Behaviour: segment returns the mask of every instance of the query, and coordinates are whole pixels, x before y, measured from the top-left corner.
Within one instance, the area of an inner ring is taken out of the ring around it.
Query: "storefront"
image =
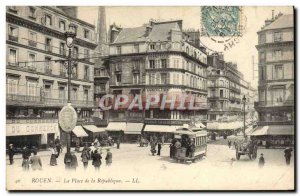
[[[72,147],[79,146],[77,145],[83,146],[84,138],[87,137],[88,137],[88,135],[81,125],[77,126],[73,129],[71,136],[71,145]]]
[[[294,126],[292,125],[269,125],[267,126],[260,126],[250,135],[253,139],[257,140],[258,145],[266,147],[266,148],[279,147],[293,146],[294,144]]]
[[[31,147],[35,147],[39,149],[42,148],[46,148],[53,144],[56,136],[60,136],[59,128],[57,119],[20,119],[18,120],[7,120],[6,129],[6,133],[7,145],[12,144],[17,148],[23,148],[25,145]]]
[[[155,137],[159,138],[163,136],[164,136],[164,141],[166,142],[170,142],[174,136],[174,133],[178,127],[183,127],[181,126],[163,125],[146,125],[144,129],[145,136],[149,141],[151,136],[157,136]]]
[[[134,143],[132,142],[137,142],[139,139],[141,135],[141,132],[143,128],[144,124],[142,123],[127,123],[126,127],[124,131],[124,141],[127,142]]]
[[[107,133],[105,129],[107,128],[105,127],[98,127],[94,125],[83,125],[83,127],[86,131],[88,135],[88,137],[84,139],[89,141],[85,141],[88,143],[92,143],[97,138],[99,141],[107,135]]]
[[[117,139],[121,139],[121,141],[124,141],[124,131],[126,128],[126,122],[109,122],[109,123],[106,129],[105,130],[107,131],[109,136],[113,138],[113,140],[117,141]]]

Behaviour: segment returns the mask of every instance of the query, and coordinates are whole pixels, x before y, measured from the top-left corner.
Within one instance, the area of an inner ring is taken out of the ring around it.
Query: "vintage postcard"
[[[6,188],[10,191],[35,190],[84,190],[88,191],[125,190],[215,191],[224,190],[238,191],[243,190],[270,190],[293,191],[295,187],[295,115],[294,10],[294,6],[214,6],[164,7],[60,6],[6,6]]]

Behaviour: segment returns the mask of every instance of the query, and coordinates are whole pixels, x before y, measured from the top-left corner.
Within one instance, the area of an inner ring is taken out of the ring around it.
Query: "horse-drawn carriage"
[[[257,146],[254,141],[248,140],[243,140],[236,142],[236,159],[239,160],[241,155],[246,155],[248,156],[251,161],[251,159],[255,160],[257,156]]]

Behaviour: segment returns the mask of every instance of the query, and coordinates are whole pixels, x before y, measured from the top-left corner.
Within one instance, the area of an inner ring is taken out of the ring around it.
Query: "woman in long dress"
[[[51,147],[53,148],[50,148],[51,153],[50,164],[52,166],[56,166],[57,164],[57,155],[58,155],[57,151],[55,147]]]

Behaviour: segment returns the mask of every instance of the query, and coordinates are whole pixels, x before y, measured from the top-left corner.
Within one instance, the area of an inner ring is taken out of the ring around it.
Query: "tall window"
[[[281,60],[282,55],[282,51],[280,50],[274,50],[273,53],[273,60]]]
[[[13,49],[9,49],[9,59],[8,59],[10,64],[16,65],[17,61],[17,50]]]
[[[276,104],[274,105],[278,104],[283,103],[284,99],[284,89],[274,89],[272,92],[272,100],[273,104]]]
[[[155,60],[149,60],[149,65],[151,69],[154,69],[155,67]]]
[[[45,98],[51,98],[51,84],[45,84],[44,87]]]
[[[51,57],[45,57],[45,72],[49,72],[51,69]]]
[[[265,91],[264,90],[260,90],[259,93],[259,101],[261,102],[265,102]]]
[[[260,80],[264,80],[265,79],[264,74],[265,74],[264,71],[264,67],[259,67],[260,71],[259,74],[260,72]]]
[[[84,38],[89,39],[90,38],[90,34],[89,30],[84,30]]]
[[[27,81],[27,95],[30,96],[37,96],[37,82],[31,81]]]
[[[69,30],[75,33],[76,35],[77,33],[77,26],[73,24],[70,24],[69,26]]]
[[[66,76],[66,68],[63,61],[60,61],[60,75],[62,76]]]
[[[29,32],[29,40],[36,42],[37,40],[37,34],[34,32]]]
[[[161,80],[162,84],[167,84],[167,73],[161,73]]]
[[[29,7],[29,17],[33,19],[37,18],[36,17],[36,15],[35,12],[36,14],[36,9],[33,7]]]
[[[259,55],[259,61],[263,63],[264,61],[265,63],[265,53],[264,52],[260,52]]]
[[[155,84],[156,78],[155,74],[151,74],[149,75],[150,79],[149,77],[150,81],[150,84]]]
[[[51,52],[52,50],[52,45],[51,47],[52,43],[52,40],[50,38],[46,38],[45,41],[45,50]]]
[[[139,53],[139,44],[135,44],[134,47],[134,53]]]
[[[119,83],[121,82],[121,74],[116,74],[116,82]]]
[[[260,34],[259,39],[259,43],[262,44],[266,42],[266,34]]]
[[[174,59],[174,66],[175,68],[179,68],[179,59]]]
[[[139,82],[140,78],[140,77],[139,73],[135,73],[134,75],[133,73],[133,83],[135,84],[139,84],[140,80]]]
[[[167,59],[161,59],[161,68],[167,68]]]
[[[66,26],[65,21],[61,20],[60,19],[59,25],[59,29],[63,31],[67,30],[66,29]]]
[[[281,65],[275,65],[275,78],[273,79],[283,79],[283,66]]]
[[[121,46],[117,46],[116,49],[116,54],[119,55],[122,53]]]
[[[78,58],[79,56],[79,51],[78,47],[75,47],[74,45],[73,50],[73,54],[74,58]]]
[[[77,100],[77,92],[78,94],[77,90],[78,91],[76,87],[72,88],[71,96],[72,100]]]
[[[64,86],[60,86],[59,89],[59,99],[64,100],[66,99],[65,94],[65,87]]]
[[[13,78],[8,78],[7,81],[7,94],[17,94],[18,92],[18,80]]]
[[[60,49],[60,55],[66,55],[65,48],[65,43],[61,42],[60,45],[59,51]]]
[[[35,64],[36,59],[36,55],[32,53],[29,53],[29,57],[28,62],[29,60],[28,66],[31,67],[35,67],[36,63]]]
[[[9,26],[9,40],[16,41],[17,41],[18,33],[18,28],[13,26]]]
[[[85,80],[89,80],[89,68],[90,67],[86,66],[84,68],[84,78]]]
[[[90,58],[89,57],[89,50],[88,49],[84,49],[84,58]],[[89,59],[87,59],[87,60],[88,60]]]
[[[155,44],[150,44],[150,49],[153,50],[155,49]]]
[[[274,32],[274,42],[280,42],[282,39],[282,33],[280,32]]]
[[[85,89],[84,92],[84,102],[87,103],[88,101],[88,94],[89,94],[87,89]]]
[[[49,26],[53,25],[52,24],[52,17],[51,16],[46,14],[45,17],[45,24]]]
[[[220,97],[223,97],[224,96],[223,91],[224,90],[220,90]]]

